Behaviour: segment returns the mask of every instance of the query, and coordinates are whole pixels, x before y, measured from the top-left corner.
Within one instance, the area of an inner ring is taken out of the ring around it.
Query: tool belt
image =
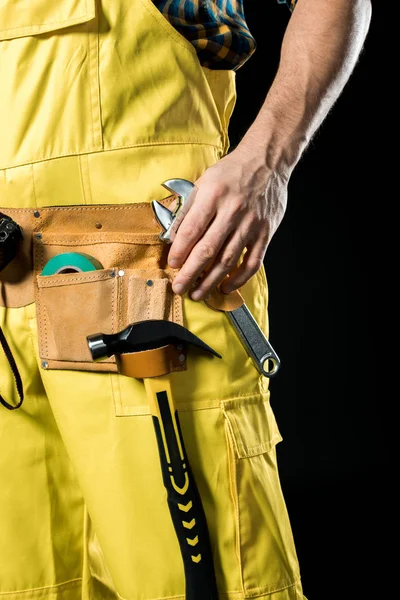
[[[154,217],[150,202],[132,204],[112,205],[57,206],[34,209],[0,209],[20,225],[23,232],[23,239],[16,257],[1,273],[0,306],[21,307],[36,302],[40,360],[43,368],[114,372],[118,371],[114,355],[99,363],[93,361],[86,342],[86,336],[96,331],[115,333],[133,322],[151,319],[165,319],[183,326],[182,297],[174,293],[171,285],[177,271],[167,266],[168,248],[159,238],[159,226]],[[93,256],[103,266],[94,270],[45,276],[40,275],[48,261],[56,256],[72,252]],[[173,371],[186,370],[186,357],[178,359],[172,351],[171,358]],[[172,195],[162,200],[167,208],[176,197]]]

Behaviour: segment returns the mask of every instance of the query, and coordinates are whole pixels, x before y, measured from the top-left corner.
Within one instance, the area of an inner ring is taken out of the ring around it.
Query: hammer
[[[163,482],[167,492],[167,500],[172,521],[178,540],[183,561],[185,577],[185,600],[218,600],[218,594],[210,538],[205,513],[197,486],[188,461],[181,429],[168,374],[175,370],[182,370],[182,364],[186,358],[187,346],[191,345],[222,359],[218,353],[183,326],[166,320],[146,320],[131,324],[123,330],[114,334],[97,333],[86,337],[92,357],[96,361],[115,355],[119,373],[130,377],[143,378],[150,409],[158,447]]]

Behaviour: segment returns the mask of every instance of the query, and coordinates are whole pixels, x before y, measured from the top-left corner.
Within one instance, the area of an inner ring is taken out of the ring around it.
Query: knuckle
[[[198,236],[199,228],[195,225],[190,222],[185,222],[185,218],[178,230],[185,239],[193,240],[194,239]]]
[[[190,284],[192,282],[194,275],[189,269],[185,268],[180,270],[178,276],[174,279],[175,283],[178,283],[186,286]]]
[[[201,260],[208,260],[212,258],[216,255],[216,248],[209,242],[204,242],[199,246],[198,253],[198,254]]]
[[[254,258],[250,259],[247,265],[249,273],[250,272],[252,276],[253,275],[258,271],[263,263],[263,258],[259,257],[252,257]]]
[[[230,187],[229,183],[221,180],[214,180],[208,184],[207,194],[210,198],[215,199],[222,196],[227,195],[229,192]]]
[[[240,216],[242,216],[246,210],[246,208],[245,203],[240,200],[241,199],[237,199],[233,201],[232,201],[229,206],[231,215],[233,218]]]
[[[230,270],[237,266],[237,255],[232,252],[228,253],[225,253],[221,258],[220,263],[223,269],[226,270]]]

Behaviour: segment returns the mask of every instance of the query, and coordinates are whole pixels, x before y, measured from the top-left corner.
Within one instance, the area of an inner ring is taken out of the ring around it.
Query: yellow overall
[[[235,72],[203,68],[192,45],[169,24],[150,0],[28,0],[3,0],[0,5],[0,211],[6,213],[8,208],[32,210],[53,206],[143,203],[168,195],[160,183],[175,176],[193,181],[228,151],[228,124],[235,102]],[[8,303],[3,294],[0,322],[22,377],[25,394],[23,406],[11,412],[0,406],[0,599],[7,600],[184,600],[184,576],[178,543],[169,514],[160,469],[157,447],[143,381],[111,372],[94,372],[64,368],[46,368],[39,356],[36,305],[32,298]],[[258,373],[224,313],[211,310],[205,303],[183,298],[183,325],[222,355],[222,360],[188,352],[187,369],[170,375],[190,463],[202,497],[210,532],[220,599],[303,600],[299,569],[290,526],[277,471],[275,446],[281,439],[269,401],[268,379]],[[261,328],[268,334],[266,277],[263,267],[240,291]],[[0,393],[8,402],[18,404],[15,382],[6,357],[0,351]],[[86,319],[84,304],[75,314],[76,322]]]

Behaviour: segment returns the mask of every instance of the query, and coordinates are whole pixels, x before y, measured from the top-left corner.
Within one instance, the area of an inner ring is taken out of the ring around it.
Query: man
[[[3,404],[0,419],[1,524],[0,529],[0,599],[57,598],[64,600],[157,600],[190,598],[178,544],[198,545],[188,507],[187,540],[177,540],[168,509],[148,401],[142,379],[118,374],[112,359],[94,366],[86,354],[86,334],[118,331],[131,322],[159,318],[180,323],[220,353],[222,360],[188,351],[186,367],[170,374],[187,453],[207,516],[218,595],[230,599],[300,600],[303,596],[295,549],[277,473],[275,447],[281,438],[269,402],[268,380],[257,372],[224,315],[202,302],[218,286],[226,295],[239,288],[261,328],[267,333],[267,290],[262,262],[268,244],[284,215],[289,177],[308,143],[341,92],[356,63],[369,27],[371,6],[369,0],[298,0],[284,36],[278,72],[259,114],[239,144],[230,154],[227,130],[235,99],[234,74],[255,49],[245,24],[241,3],[62,0],[56,4],[35,0],[22,8],[17,0],[5,0],[0,9],[0,132],[0,212],[22,227],[23,243],[14,259],[0,271],[1,291],[0,325],[4,334],[0,381]],[[199,190],[167,254],[155,237],[147,208],[151,199],[165,197],[161,183],[175,176],[193,181]],[[52,259],[61,260],[72,251],[92,266],[41,274]],[[193,550],[193,564],[203,558]],[[207,582],[200,597],[208,598]]]

